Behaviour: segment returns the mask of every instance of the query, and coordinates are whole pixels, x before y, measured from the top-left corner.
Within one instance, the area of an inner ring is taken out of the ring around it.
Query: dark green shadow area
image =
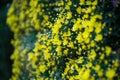
[[[0,80],[9,80],[10,76],[11,76],[11,72],[12,62],[10,59],[10,55],[11,55],[13,51],[13,47],[10,43],[10,41],[13,37],[13,34],[10,30],[10,29],[6,23],[7,13],[7,12],[9,8],[7,5],[9,3],[11,3],[11,0],[0,0]]]

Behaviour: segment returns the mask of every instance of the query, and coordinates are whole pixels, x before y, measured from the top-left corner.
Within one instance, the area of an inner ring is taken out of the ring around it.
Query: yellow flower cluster
[[[99,0],[59,0],[55,1],[49,0],[13,0],[13,2],[9,10],[8,15],[7,22],[14,33],[14,40],[12,40],[12,44],[13,44],[15,49],[13,54],[11,57],[14,61],[11,80],[19,80],[17,79],[24,80],[55,80],[53,79],[64,80],[68,79],[71,80],[102,80],[111,80],[118,75],[116,71],[118,67],[118,60],[117,58],[113,59],[111,58],[113,54],[112,53],[112,49],[111,47],[104,44],[104,39],[105,37],[103,31],[106,27],[106,23],[102,22],[102,14],[101,10],[98,9],[99,6],[98,7]],[[96,13],[97,9],[100,13]]]

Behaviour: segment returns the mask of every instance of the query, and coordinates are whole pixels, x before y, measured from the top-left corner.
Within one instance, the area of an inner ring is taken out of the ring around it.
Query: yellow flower
[[[106,53],[106,55],[109,56],[112,51],[111,47],[107,46],[105,47]]]
[[[102,34],[97,34],[95,40],[97,41],[101,41],[103,38]]]
[[[20,68],[18,67],[14,68],[13,67],[12,72],[15,74],[20,74],[21,72]]]
[[[108,71],[107,69],[106,76],[106,77],[112,80],[115,75],[115,70],[111,69],[109,69]]]
[[[74,77],[71,76],[69,79],[70,80],[74,80]]]
[[[17,80],[18,78],[16,76],[12,76],[10,80]]]
[[[87,44],[91,41],[90,40],[88,37],[84,42]]]
[[[100,28],[102,27],[96,27],[95,30],[96,33],[100,33],[102,29]]]
[[[76,10],[79,15],[81,12],[81,7],[78,7]]]
[[[95,42],[93,41],[92,40],[90,46],[93,47],[95,46]]]
[[[98,72],[98,76],[102,77],[103,75],[103,70],[99,70]]]
[[[31,7],[36,7],[38,3],[38,0],[34,1],[35,0],[31,0],[29,4]]]
[[[39,68],[40,72],[44,73],[46,71],[47,67],[44,65],[40,65]]]
[[[95,10],[96,8],[97,7],[93,5],[92,8],[92,10]]]
[[[54,25],[52,29],[53,34],[54,33],[58,33],[59,31],[59,27],[58,26],[60,25]]]
[[[25,14],[22,10],[20,13],[20,17],[19,17],[21,21],[24,20],[25,16]]]
[[[96,0],[92,2],[93,5],[97,5],[98,4],[98,0]]]
[[[66,49],[65,51],[64,49],[64,54],[67,55],[68,53],[68,49]]]
[[[104,54],[101,54],[100,59],[103,60],[105,56]]]
[[[82,45],[82,49],[85,50],[86,48],[86,46],[84,45]]]
[[[77,62],[78,63],[82,64],[84,60],[83,61],[83,57],[80,57]]]
[[[86,13],[91,13],[92,12],[92,8],[90,7],[88,7],[86,11]]]
[[[68,40],[64,39],[63,41],[63,45],[67,45],[68,44]]]
[[[67,4],[69,5],[72,5],[72,2],[70,1],[69,0]]]
[[[40,29],[40,21],[39,20],[35,20],[36,24],[35,25],[35,29],[38,30]]]
[[[84,39],[87,39],[89,35],[89,32],[88,31],[84,31],[82,35]]]
[[[72,42],[71,41],[68,45],[68,47],[74,48],[74,43]]]
[[[87,71],[86,69],[82,76],[82,80],[89,80],[90,74],[90,70],[88,69]]]
[[[57,35],[53,38],[55,39],[52,39],[53,43],[57,45],[61,45],[61,41],[60,41],[58,36]]]
[[[49,17],[48,15],[44,15],[43,17],[46,21],[50,18]]]
[[[68,32],[64,32],[62,35],[66,37],[67,36],[71,36],[71,33],[69,29]]]
[[[31,60],[34,56],[34,54],[33,53],[29,53],[28,55],[28,59]]]
[[[86,13],[82,18],[84,19],[89,17],[88,13],[87,15]]]
[[[28,60],[30,60],[34,66],[35,62],[36,64],[37,58],[33,53],[29,53],[28,56]]]
[[[95,69],[98,73],[100,69],[100,65],[97,64],[94,69]]]
[[[48,50],[49,49],[45,50],[44,51],[44,56],[45,60],[48,60],[51,56]]]
[[[85,0],[80,0],[80,3],[78,4],[83,5],[85,4]]]
[[[70,6],[68,5],[66,5],[65,9],[68,10],[70,10]]]
[[[94,60],[97,54],[96,53],[94,50],[91,50],[91,54],[89,55],[90,59],[93,59]]]
[[[93,65],[90,61],[87,65],[87,67],[92,67]]]
[[[58,46],[56,49],[56,50],[59,56],[60,55],[61,57],[62,53],[62,49],[61,46]]]
[[[79,26],[80,25],[76,23],[75,25],[74,23],[72,30],[74,31],[78,30]]]
[[[119,60],[116,60],[112,63],[114,63],[114,66],[118,67],[119,65]]]
[[[90,1],[86,1],[86,5],[91,5],[93,3]]]
[[[81,33],[79,33],[77,37],[78,43],[82,43],[83,39]]]
[[[72,14],[73,13],[69,12],[67,14],[67,19],[68,19],[72,18]]]

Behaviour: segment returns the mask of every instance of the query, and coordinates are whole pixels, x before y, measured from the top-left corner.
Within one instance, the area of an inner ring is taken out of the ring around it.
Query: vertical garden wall
[[[109,1],[111,0],[13,0],[12,4],[7,15],[8,16],[7,21],[11,29],[14,33],[14,38],[11,42],[14,47],[14,52],[11,56],[11,58],[14,62],[12,72],[11,80],[67,80],[118,80],[120,71],[119,68],[119,57],[120,39],[119,41],[120,35],[120,25],[119,21],[120,17],[119,13],[120,9],[119,2],[118,0]]]

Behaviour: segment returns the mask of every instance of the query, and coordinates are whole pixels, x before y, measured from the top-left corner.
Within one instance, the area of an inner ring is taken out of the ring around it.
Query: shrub
[[[11,78],[13,80],[17,80],[17,79],[21,80],[25,79],[26,80],[46,80],[50,79],[51,80],[55,79],[60,80],[64,80],[68,79],[73,80],[92,80],[96,79],[101,80],[101,79],[105,80],[114,79],[118,79],[118,75],[119,71],[118,70],[119,66],[118,61],[119,56],[116,55],[116,50],[119,46],[113,49],[113,46],[109,44],[114,44],[114,41],[108,36],[111,36],[113,32],[115,25],[119,25],[119,23],[115,22],[119,16],[115,14],[114,10],[120,7],[118,1],[112,5],[113,3],[108,0],[56,0],[18,0],[14,0],[9,10],[8,15],[7,22],[14,33],[14,40],[11,41],[15,49],[13,55],[12,53],[11,59],[14,60],[13,68],[12,70],[13,74]],[[117,44],[118,45],[120,40],[116,40]]]

